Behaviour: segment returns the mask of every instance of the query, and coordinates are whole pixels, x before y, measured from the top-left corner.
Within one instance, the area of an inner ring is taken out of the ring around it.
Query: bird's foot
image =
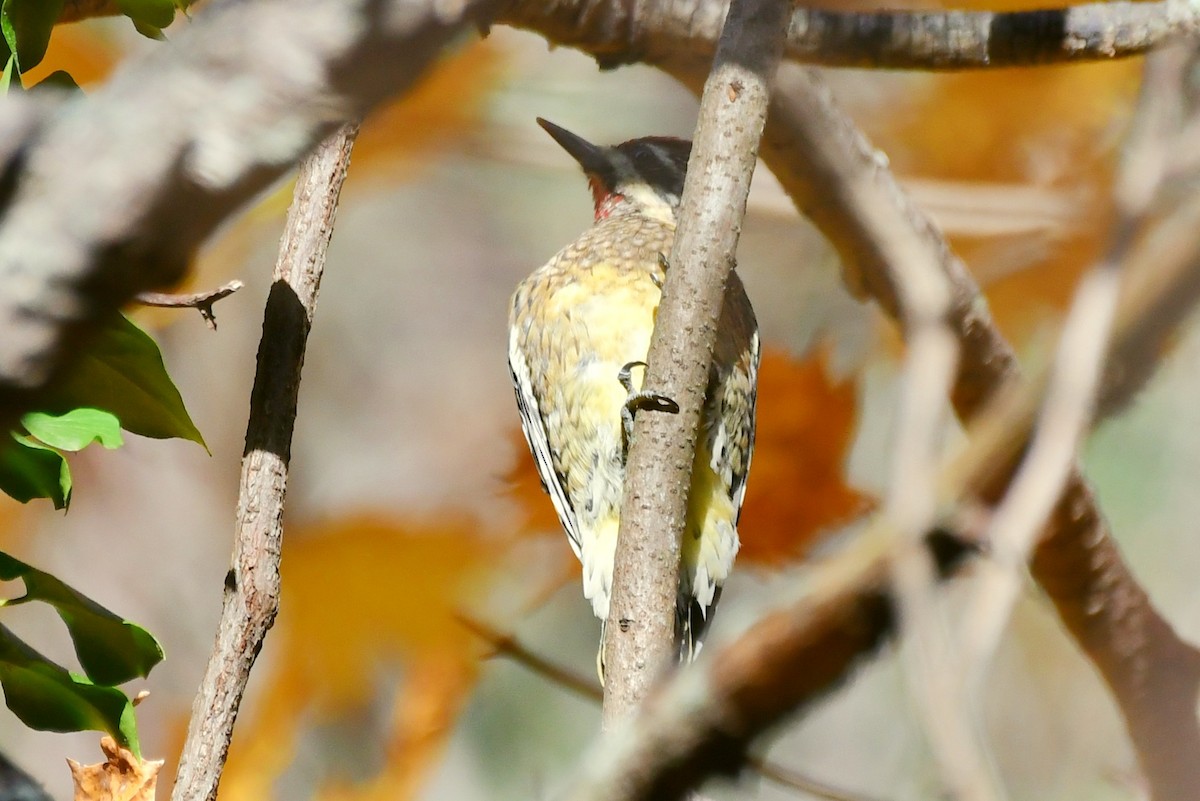
[[[661,292],[663,288],[665,279],[665,274],[669,267],[669,262],[666,255],[660,252],[658,255],[658,262],[659,266],[663,272],[662,276],[656,273],[651,273],[651,280]]]
[[[655,392],[633,389],[631,370],[635,367],[647,368],[647,363],[640,361],[633,361],[624,365],[618,373],[618,379],[628,395],[622,409],[623,455],[627,455],[633,431],[634,418],[636,411],[647,410],[676,414],[680,411],[678,404],[669,397]]]

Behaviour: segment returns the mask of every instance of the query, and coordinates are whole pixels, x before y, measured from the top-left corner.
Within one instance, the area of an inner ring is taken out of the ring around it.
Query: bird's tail
[[[722,587],[716,586],[712,600],[707,606],[703,605],[693,597],[681,598],[677,606],[676,625],[676,640],[679,663],[687,663],[693,661],[699,654],[716,608],[721,596]]]

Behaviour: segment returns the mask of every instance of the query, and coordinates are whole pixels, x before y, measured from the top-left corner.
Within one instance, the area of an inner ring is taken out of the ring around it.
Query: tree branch
[[[610,615],[603,646],[606,676],[604,718],[606,726],[627,716],[638,704],[661,669],[675,656],[675,622],[680,573],[680,544],[687,518],[688,500],[698,432],[726,284],[733,265],[772,81],[780,59],[788,2],[784,0],[733,0],[703,94],[676,233],[650,346],[645,388],[665,395],[679,404],[678,414],[640,413],[628,457],[616,552]]]
[[[487,9],[492,0],[261,0],[212,4],[166,46],[122,70],[98,92],[65,102],[27,96],[7,101],[0,124],[0,302],[0,428],[30,404],[101,313],[124,304],[138,292],[174,282],[182,275],[196,246],[229,214],[264,188],[345,119],[356,118],[381,99],[410,85],[446,43]]]
[[[1140,55],[1174,37],[1190,36],[1200,30],[1200,9],[1184,0],[1159,0],[1155,2],[1092,3],[1065,8],[1015,12],[935,11],[844,12],[796,7],[791,13],[785,46],[785,59],[811,65],[881,69],[965,70],[1104,60]],[[719,0],[685,0],[642,4],[634,17],[627,5],[605,0],[555,0],[545,3],[511,2],[496,21],[538,32],[555,44],[570,46],[592,53],[603,67],[685,56],[702,61],[711,53],[724,17],[725,4]]]
[[[1149,224],[1149,211],[1167,172],[1167,156],[1174,148],[1170,120],[1176,116],[1190,47],[1177,46],[1154,51],[1144,62],[1141,89],[1112,190],[1118,217],[1113,225],[1108,256],[1080,280],[1071,309],[1062,329],[1053,371],[1047,382],[1045,397],[1028,446],[1004,498],[992,514],[986,535],[991,557],[976,574],[965,603],[962,620],[963,672],[973,684],[980,684],[1018,598],[1030,556],[1078,457],[1078,448],[1096,411],[1122,278],[1139,231]],[[1144,350],[1140,355],[1152,364],[1155,354]],[[1137,275],[1145,271],[1145,264],[1133,263]]]
[[[668,801],[681,798],[712,775],[736,775],[747,762],[747,751],[752,739],[842,684],[854,666],[877,650],[894,631],[894,606],[888,591],[892,541],[877,526],[813,571],[804,596],[768,612],[738,638],[659,685],[646,698],[636,717],[624,721],[590,749],[564,798],[574,801]],[[958,546],[940,549],[943,574],[949,572],[967,552]]]
[[[215,331],[217,327],[213,306],[218,301],[240,290],[245,285],[239,280],[232,280],[215,289],[196,293],[175,294],[148,292],[139,293],[136,297],[137,302],[143,305],[165,308],[196,308],[210,329]]]
[[[587,701],[601,703],[603,691],[595,682],[554,663],[535,652],[521,642],[512,634],[497,630],[481,620],[460,614],[457,619],[466,627],[489,644],[496,654],[508,658],[539,676]],[[748,765],[761,776],[784,787],[827,801],[877,801],[865,795],[841,789],[753,755],[749,755],[746,760]]]
[[[894,631],[895,605],[888,578],[897,543],[889,533],[894,523],[881,514],[847,549],[813,568],[809,590],[801,599],[768,612],[739,638],[675,677],[646,698],[639,715],[592,749],[568,797],[574,801],[678,798],[712,774],[734,774],[746,763],[745,751],[753,738],[835,688],[858,662],[875,650]],[[1118,563],[1105,562],[1092,570],[1114,580],[1113,586],[1096,595],[1095,630],[1080,641],[1114,691],[1155,801],[1191,798],[1200,781],[1195,753],[1197,723],[1194,702],[1200,682],[1200,653],[1181,642]],[[1152,358],[1200,299],[1200,264],[1194,247],[1200,226],[1200,195],[1129,255],[1125,268],[1130,278],[1118,305],[1112,352],[1126,358]],[[1028,436],[1046,378],[1044,372],[1034,380],[1009,387],[971,429],[965,456],[945,463],[940,470],[941,504],[959,509],[995,483],[996,465],[1010,464]],[[942,577],[973,551],[967,542],[939,535],[929,540]],[[1109,384],[1100,401],[1124,390],[1122,384]],[[1073,574],[1084,587],[1097,581],[1096,575]],[[1186,248],[1172,233],[1189,237]],[[1091,525],[1095,512],[1084,511]]]
[[[787,190],[835,245],[858,285],[890,313],[896,314],[895,275],[879,243],[896,230],[910,231],[931,262],[939,264],[948,277],[953,295],[948,321],[960,343],[962,356],[952,398],[960,418],[971,421],[990,398],[999,395],[1017,379],[1013,353],[990,319],[976,284],[923,215],[909,202],[871,148],[833,104],[827,89],[810,74],[798,70],[780,75],[780,87],[764,139],[763,155]],[[1034,577],[1048,593],[1068,630],[1099,669],[1121,707],[1148,778],[1175,789],[1179,769],[1190,773],[1200,765],[1200,735],[1193,707],[1178,700],[1195,696],[1196,651],[1182,641],[1155,609],[1122,560],[1088,486],[1074,471],[1031,565]],[[837,187],[872,187],[887,203],[888,213],[873,219],[859,219],[856,200]],[[996,470],[980,499],[993,504],[1004,494],[1016,456],[989,460]],[[1029,427],[1008,427],[997,433],[1019,448]],[[1143,318],[1145,325],[1171,327],[1165,312]],[[1162,303],[1183,303],[1184,294],[1163,295]],[[1129,363],[1116,345],[1112,357],[1120,364]],[[1165,790],[1155,798],[1184,797]],[[1200,776],[1179,783],[1200,786]]]
[[[1194,35],[1200,28],[1200,9],[1183,0],[1157,0],[1153,2],[1090,3],[1057,8],[1010,12],[962,11],[838,11],[814,8],[794,8],[790,17],[784,55],[789,61],[817,66],[880,69],[948,70],[989,69],[1115,59],[1140,55],[1171,39]],[[663,23],[669,13],[671,25],[663,27],[632,24],[618,4],[593,0],[569,0],[553,7],[514,1],[511,10],[516,17],[501,21],[538,31],[562,44],[588,49],[603,47],[610,55],[602,57],[607,66],[638,62],[653,49],[685,47],[705,56],[713,50],[727,6],[722,0],[692,0],[664,10]],[[62,23],[122,14],[115,0],[66,0],[58,20]],[[596,24],[595,28],[572,25],[562,13],[569,5],[582,9],[579,25]],[[538,20],[555,20],[555,28],[544,27]]]
[[[224,602],[216,643],[195,701],[172,797],[173,801],[215,800],[240,704],[252,667],[278,611],[283,510],[301,370],[338,202],[357,126],[347,125],[320,146],[300,169],[264,315],[243,460],[232,566],[226,576]]]

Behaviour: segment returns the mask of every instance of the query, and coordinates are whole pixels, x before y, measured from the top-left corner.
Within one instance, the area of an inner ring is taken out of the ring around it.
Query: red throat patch
[[[588,174],[588,184],[593,196],[595,220],[597,221],[607,218],[618,204],[625,199],[623,195],[611,191],[598,176]]]

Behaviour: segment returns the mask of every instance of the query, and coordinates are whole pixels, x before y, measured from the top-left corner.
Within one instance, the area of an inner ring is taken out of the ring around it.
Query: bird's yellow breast
[[[617,376],[626,364],[646,361],[664,276],[661,256],[669,253],[674,235],[672,224],[640,216],[603,220],[520,284],[514,294],[510,322],[511,347],[520,354],[538,409],[554,474],[543,479],[561,484],[574,518],[574,543],[584,568],[584,591],[599,618],[607,618],[624,476],[622,409],[628,397]],[[727,458],[724,453],[714,460],[713,436],[702,433],[695,461],[687,527],[682,547],[683,569],[682,596],[695,597],[703,609],[712,603],[715,589],[726,578],[738,548],[735,524],[737,512],[729,480],[713,466]],[[710,434],[717,429],[720,403],[706,407],[703,425]],[[640,389],[645,372],[638,367],[630,372],[634,389]]]

